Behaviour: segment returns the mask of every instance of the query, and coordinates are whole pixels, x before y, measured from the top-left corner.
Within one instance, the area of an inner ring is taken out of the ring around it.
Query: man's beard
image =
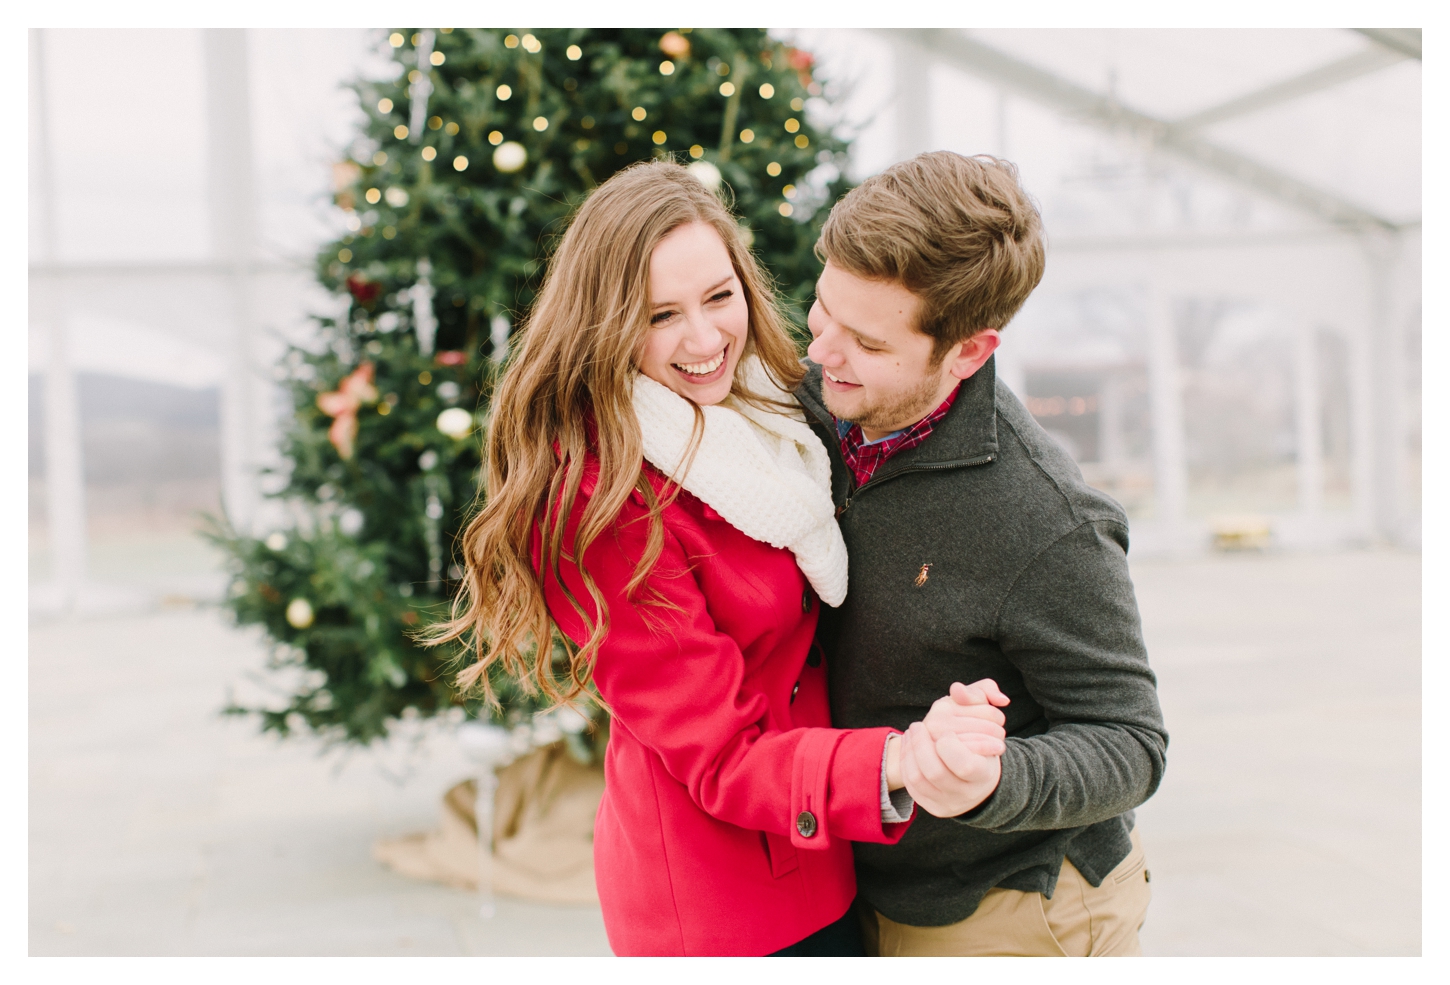
[[[874,432],[889,432],[910,426],[928,415],[940,402],[936,397],[942,382],[940,376],[929,376],[912,388],[889,399],[871,402],[849,415],[832,405],[835,394],[823,385],[822,393],[827,409],[839,419],[848,420]]]

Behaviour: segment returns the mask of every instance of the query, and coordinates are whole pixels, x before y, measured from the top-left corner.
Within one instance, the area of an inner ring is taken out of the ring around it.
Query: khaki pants
[[[937,927],[918,927],[897,923],[865,906],[862,922],[867,953],[882,956],[1142,956],[1138,936],[1150,899],[1149,874],[1137,830],[1131,831],[1132,849],[1127,857],[1094,888],[1069,861],[1065,859],[1051,900],[1041,894],[998,888],[990,889],[973,915],[958,923]]]

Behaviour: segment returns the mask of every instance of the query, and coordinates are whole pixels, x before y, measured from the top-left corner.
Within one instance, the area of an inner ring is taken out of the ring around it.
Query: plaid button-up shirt
[[[961,385],[950,392],[946,398],[933,412],[914,424],[875,442],[868,443],[860,426],[852,422],[835,419],[844,461],[853,472],[857,489],[867,483],[881,465],[896,453],[919,445],[927,439],[935,425],[950,411]]]

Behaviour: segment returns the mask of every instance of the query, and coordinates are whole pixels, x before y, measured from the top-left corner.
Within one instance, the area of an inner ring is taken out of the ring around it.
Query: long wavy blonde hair
[[[638,490],[649,509],[646,549],[621,600],[630,605],[664,547],[662,513],[679,488],[669,483],[660,497],[644,475],[641,436],[631,400],[632,382],[650,325],[649,266],[655,245],[681,224],[705,223],[721,235],[750,309],[747,338],[730,392],[757,405],[772,403],[766,396],[749,392],[743,382],[744,358],[756,353],[771,379],[789,393],[804,374],[768,283],[727,208],[686,169],[670,161],[652,161],[629,166],[598,187],[580,207],[551,260],[542,287],[492,401],[492,417],[484,442],[483,505],[461,537],[466,571],[449,620],[434,629],[429,644],[460,640],[471,663],[456,675],[461,689],[478,688],[491,704],[490,670],[497,666],[530,693],[542,693],[554,703],[573,701],[587,688],[594,659],[609,629],[608,603],[587,569],[579,568],[597,618],[565,590],[589,633],[582,647],[564,639],[568,668],[557,672],[552,660],[555,623],[546,606],[541,575],[533,566],[530,539],[535,528],[542,533],[542,560],[561,587],[560,559],[579,564],[592,542],[615,522],[628,496]],[[598,482],[569,544],[564,537],[590,456],[598,461]],[[696,408],[696,440],[704,419]]]

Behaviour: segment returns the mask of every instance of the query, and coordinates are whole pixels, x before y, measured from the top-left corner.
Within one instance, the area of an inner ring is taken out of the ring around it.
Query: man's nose
[[[810,360],[822,366],[836,366],[840,364],[841,358],[839,353],[831,341],[831,333],[828,329],[822,331],[812,340],[807,349],[807,355]]]

